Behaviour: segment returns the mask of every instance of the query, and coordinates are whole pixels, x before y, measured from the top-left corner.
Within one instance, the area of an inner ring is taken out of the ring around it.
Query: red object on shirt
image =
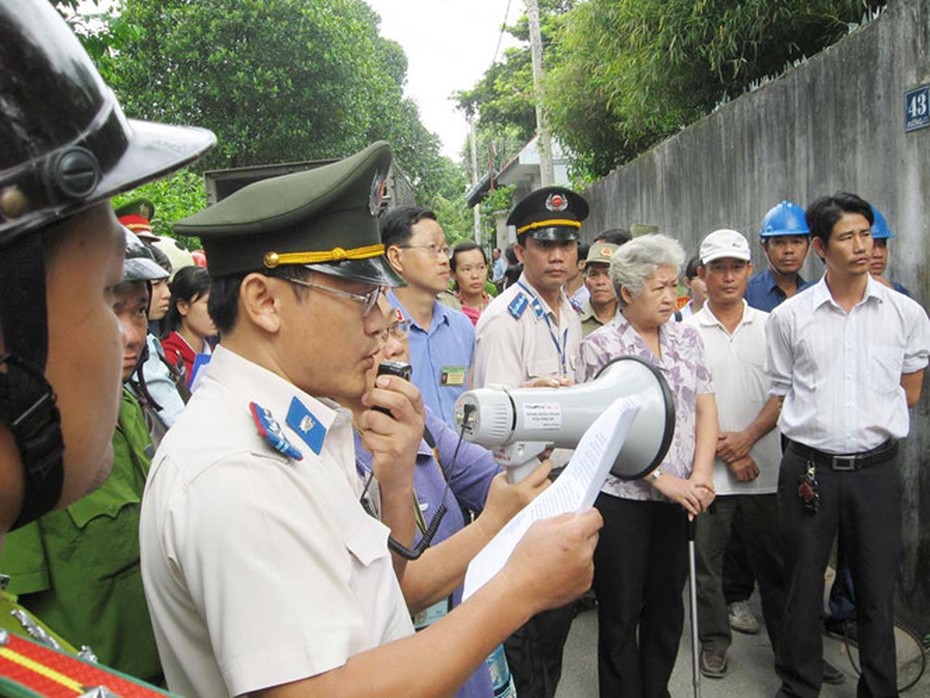
[[[161,342],[167,359],[171,364],[177,366],[180,360],[183,361],[186,383],[190,386],[190,382],[196,353],[193,349],[181,335],[177,331],[173,331]]]

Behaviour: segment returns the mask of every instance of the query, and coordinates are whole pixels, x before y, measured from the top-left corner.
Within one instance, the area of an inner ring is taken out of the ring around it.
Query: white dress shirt
[[[909,423],[905,392],[900,383],[902,375],[926,368],[930,351],[930,323],[923,308],[913,300],[869,278],[864,298],[847,314],[833,299],[824,277],[816,284],[782,303],[769,315],[766,373],[771,381],[770,394],[785,396],[778,425],[783,434],[793,440],[822,451],[837,454],[859,453],[875,448],[890,438],[898,439],[907,436]]]

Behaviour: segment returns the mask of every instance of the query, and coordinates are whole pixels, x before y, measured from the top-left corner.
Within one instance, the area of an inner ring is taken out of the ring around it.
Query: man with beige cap
[[[745,523],[750,564],[758,580],[766,624],[773,647],[777,647],[775,634],[783,605],[782,564],[777,548],[776,492],[780,452],[775,427],[779,409],[778,398],[768,397],[768,382],[764,375],[766,344],[765,326],[768,314],[749,306],[743,297],[752,269],[749,243],[741,233],[723,228],[707,235],[700,246],[698,276],[706,285],[708,299],[702,309],[685,321],[697,328],[704,342],[706,362],[712,373],[718,408],[719,432],[714,468],[714,487],[718,496],[711,513],[698,517],[696,530],[699,632],[701,643],[700,667],[703,675],[719,679],[727,670],[727,651],[732,639],[722,587],[721,566],[733,516],[739,510]]]
[[[612,320],[616,314],[618,306],[615,292],[609,274],[609,266],[613,255],[620,246],[607,242],[596,242],[591,245],[586,258],[584,272],[584,284],[590,295],[582,307],[581,314],[582,332],[584,337]]]

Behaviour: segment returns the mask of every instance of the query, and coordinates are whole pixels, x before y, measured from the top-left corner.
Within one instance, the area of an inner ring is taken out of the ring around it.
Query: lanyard
[[[540,299],[525,285],[519,280],[518,285],[526,291],[533,299],[532,303],[534,308],[538,308],[542,316],[546,323],[550,338],[558,354],[561,367],[561,375],[567,375],[566,356],[566,351],[568,335],[568,327],[564,330],[561,343],[558,338],[557,331],[553,331],[552,325],[548,315],[542,307]]]
[[[438,467],[445,481],[445,485],[440,502],[440,508],[429,523],[424,520],[419,498],[414,490],[413,495],[413,510],[416,527],[421,536],[421,540],[427,540],[427,546],[435,535],[437,529],[446,511],[445,501],[450,491],[450,485],[448,476],[440,460],[434,438],[428,428],[424,427],[424,439],[430,447]],[[369,514],[373,514],[366,505],[369,487],[374,476],[371,467],[364,464],[356,452],[356,468],[359,475],[365,478],[364,487],[360,500],[363,506]],[[353,422],[353,428],[360,437],[360,432]]]

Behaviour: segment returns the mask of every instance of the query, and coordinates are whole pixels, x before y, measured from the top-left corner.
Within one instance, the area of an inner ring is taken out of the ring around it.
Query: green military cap
[[[357,154],[337,162],[314,169],[259,181],[243,188],[214,205],[176,223],[174,229],[178,234],[200,237],[214,278],[240,273],[269,270],[282,265],[302,265],[327,274],[379,285],[398,286],[404,285],[385,259],[377,220],[391,162],[391,150],[385,142],[376,142]]]
[[[136,215],[149,221],[154,218],[155,206],[153,202],[149,199],[140,197],[132,200],[116,208],[115,213],[117,217],[132,215]]]
[[[586,264],[598,263],[602,264],[609,265],[614,254],[619,248],[619,246],[611,243],[603,242],[595,242],[590,248],[586,260]]]
[[[659,234],[661,231],[659,226],[651,224],[637,223],[633,223],[630,228],[631,234],[634,239],[645,235],[654,234]]]
[[[530,193],[517,204],[511,212],[506,224],[515,226],[517,236],[526,234],[537,240],[578,240],[582,221],[588,216],[588,203],[582,196],[564,187],[544,187]]]

